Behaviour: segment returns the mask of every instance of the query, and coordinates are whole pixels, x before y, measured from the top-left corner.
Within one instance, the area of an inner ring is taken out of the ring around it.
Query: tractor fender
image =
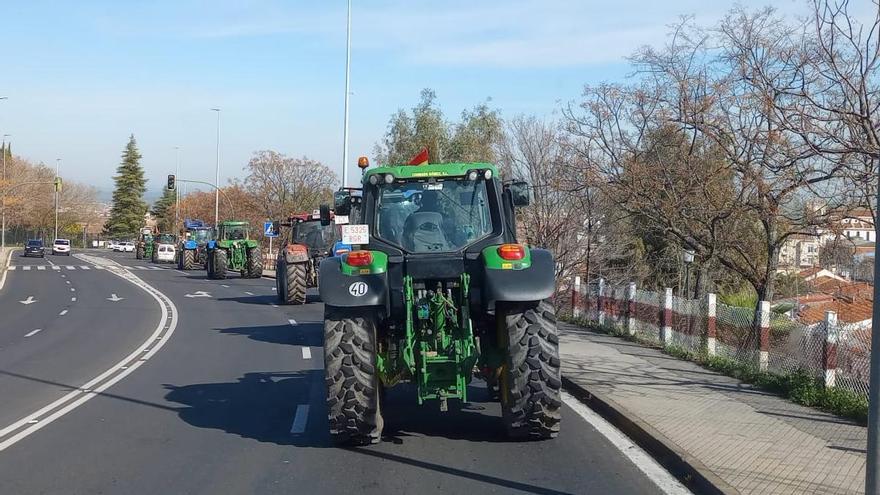
[[[387,276],[386,272],[378,273],[350,275],[343,273],[341,266],[341,260],[338,256],[323,259],[320,265],[319,278],[319,294],[325,305],[339,307],[356,307],[377,306],[386,307],[388,299],[388,289]]]
[[[183,249],[188,250],[193,250],[197,248],[197,244],[196,241],[192,240],[186,240],[184,244]]]
[[[308,250],[304,245],[296,244],[287,244],[284,249],[284,254],[285,260],[288,264],[301,263],[309,261]]]
[[[488,263],[484,266],[482,296],[486,305],[491,308],[497,302],[523,302],[544,300],[552,296],[555,290],[555,264],[550,252],[543,249],[528,248],[530,252],[530,266],[520,269],[501,269],[493,267]]]
[[[217,242],[216,240],[209,240],[206,245],[209,250],[213,250],[216,246]]]

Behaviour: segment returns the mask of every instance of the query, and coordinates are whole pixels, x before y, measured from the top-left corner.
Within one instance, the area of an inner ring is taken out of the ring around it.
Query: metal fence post
[[[706,351],[708,356],[716,356],[716,346],[717,330],[716,325],[717,303],[717,296],[713,293],[709,293],[706,295],[707,303],[707,326],[706,330],[707,334],[706,345]]]
[[[767,371],[769,364],[769,355],[770,319],[770,302],[761,300],[759,310],[759,340],[758,365],[759,371]]]
[[[666,288],[663,299],[661,330],[660,340],[662,345],[666,346],[672,342],[672,310],[673,292],[672,288]]]
[[[597,307],[598,313],[598,324],[601,326],[605,324],[606,313],[605,310],[605,279],[600,279],[598,285]]]
[[[575,276],[573,289],[571,298],[572,308],[572,314],[575,319],[580,318],[581,314],[580,303],[581,279],[580,276]]]
[[[629,335],[635,335],[636,329],[635,330],[636,314],[636,304],[635,300],[636,296],[636,284],[632,282],[628,284],[627,299],[626,322],[627,331]]]
[[[836,387],[837,361],[837,347],[839,332],[837,314],[833,311],[829,310],[825,312],[825,339],[823,357],[824,383],[826,388]]]

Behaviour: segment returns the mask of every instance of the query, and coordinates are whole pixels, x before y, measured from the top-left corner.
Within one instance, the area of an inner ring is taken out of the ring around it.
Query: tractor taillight
[[[518,260],[522,260],[525,256],[525,249],[523,245],[519,244],[504,244],[499,246],[497,250],[498,254],[502,259],[510,261]]]
[[[351,266],[367,266],[371,264],[373,260],[373,256],[370,251],[362,250],[357,250],[349,253],[346,257],[346,263]]]

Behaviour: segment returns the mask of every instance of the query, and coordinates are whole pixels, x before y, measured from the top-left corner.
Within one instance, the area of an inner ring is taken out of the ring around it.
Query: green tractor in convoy
[[[135,252],[136,259],[151,259],[153,254],[154,246],[154,232],[152,228],[148,227],[145,227],[140,230],[136,243]]]
[[[258,278],[262,276],[263,267],[261,250],[259,242],[249,238],[249,224],[245,221],[224,221],[219,224],[216,239],[207,242],[206,263],[207,274],[210,279],[226,279],[228,270],[237,271],[245,278]]]
[[[444,412],[450,400],[468,401],[468,385],[475,376],[484,379],[492,397],[500,400],[506,432],[515,440],[555,438],[560,428],[561,378],[555,310],[549,299],[554,293],[554,261],[549,251],[518,243],[514,207],[529,205],[528,185],[522,181],[502,182],[494,165],[485,163],[450,163],[409,166],[383,166],[364,171],[357,224],[342,226],[342,242],[353,246],[350,252],[321,261],[319,292],[325,305],[324,358],[330,435],[338,442],[363,444],[379,442],[383,427],[383,389],[404,382],[412,383],[419,404],[435,399]],[[335,196],[335,214],[346,215],[351,205],[350,191]]]

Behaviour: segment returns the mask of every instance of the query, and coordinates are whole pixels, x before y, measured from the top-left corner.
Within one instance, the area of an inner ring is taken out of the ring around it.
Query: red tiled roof
[[[842,323],[854,323],[864,321],[872,318],[873,301],[867,300],[861,300],[849,301],[842,299],[834,299],[834,301],[809,303],[800,309],[799,314],[799,319],[803,322],[809,324],[816,323],[824,320],[825,316],[825,311],[830,310],[837,312],[838,320]]]

